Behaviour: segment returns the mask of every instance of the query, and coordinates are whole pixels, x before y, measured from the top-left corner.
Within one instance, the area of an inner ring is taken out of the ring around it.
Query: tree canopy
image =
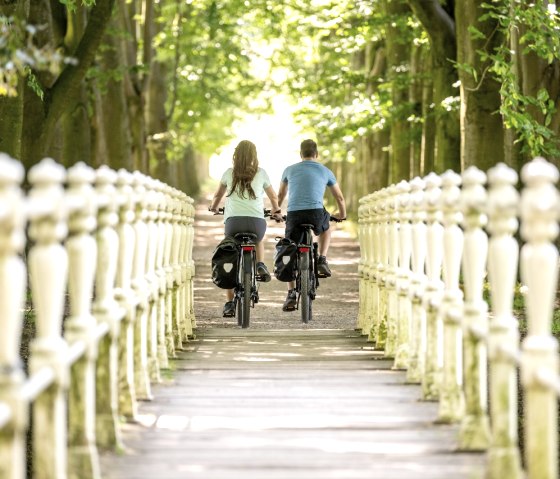
[[[125,0],[21,0],[0,3],[0,54],[4,62],[0,79],[0,148],[18,158],[28,167],[47,154],[69,164],[79,160],[144,171],[193,192],[207,171],[207,158],[231,138],[234,120],[246,114],[267,111],[276,95],[285,94],[297,106],[297,119],[317,136],[323,160],[343,178],[343,186],[352,190],[350,204],[367,191],[401,179],[451,168],[458,170],[473,164],[485,168],[501,160],[517,168],[537,154],[559,162],[560,22],[556,1],[470,0],[351,0]]]

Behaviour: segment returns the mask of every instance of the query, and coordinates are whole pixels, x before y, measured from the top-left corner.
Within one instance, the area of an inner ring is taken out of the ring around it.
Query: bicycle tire
[[[252,289],[251,273],[252,271],[252,257],[250,252],[244,252],[243,255],[242,282],[242,287],[243,295],[240,302],[240,319],[242,328],[248,328],[250,323],[250,312]]]
[[[301,256],[300,271],[300,286],[301,318],[303,323],[307,324],[311,320],[312,310],[310,272],[309,255],[305,254]]]

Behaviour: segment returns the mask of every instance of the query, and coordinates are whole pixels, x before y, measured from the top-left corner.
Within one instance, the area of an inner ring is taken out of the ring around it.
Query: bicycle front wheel
[[[311,320],[312,314],[311,284],[310,272],[309,255],[307,254],[301,256],[300,269],[300,306],[302,322],[307,323]]]

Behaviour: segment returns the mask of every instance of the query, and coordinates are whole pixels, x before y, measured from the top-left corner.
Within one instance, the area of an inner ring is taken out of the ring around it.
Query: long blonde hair
[[[257,199],[252,187],[251,183],[257,173],[259,165],[257,155],[256,146],[251,142],[247,140],[243,140],[236,146],[233,156],[233,179],[231,188],[227,196],[230,196],[235,190],[241,198],[245,198],[246,191],[250,199]]]

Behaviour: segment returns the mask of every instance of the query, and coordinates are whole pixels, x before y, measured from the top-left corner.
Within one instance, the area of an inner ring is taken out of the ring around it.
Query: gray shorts
[[[262,218],[243,216],[236,216],[234,217],[229,217],[225,223],[225,235],[233,237],[237,233],[253,233],[257,235],[257,241],[259,242],[263,239],[267,226],[266,220]]]

